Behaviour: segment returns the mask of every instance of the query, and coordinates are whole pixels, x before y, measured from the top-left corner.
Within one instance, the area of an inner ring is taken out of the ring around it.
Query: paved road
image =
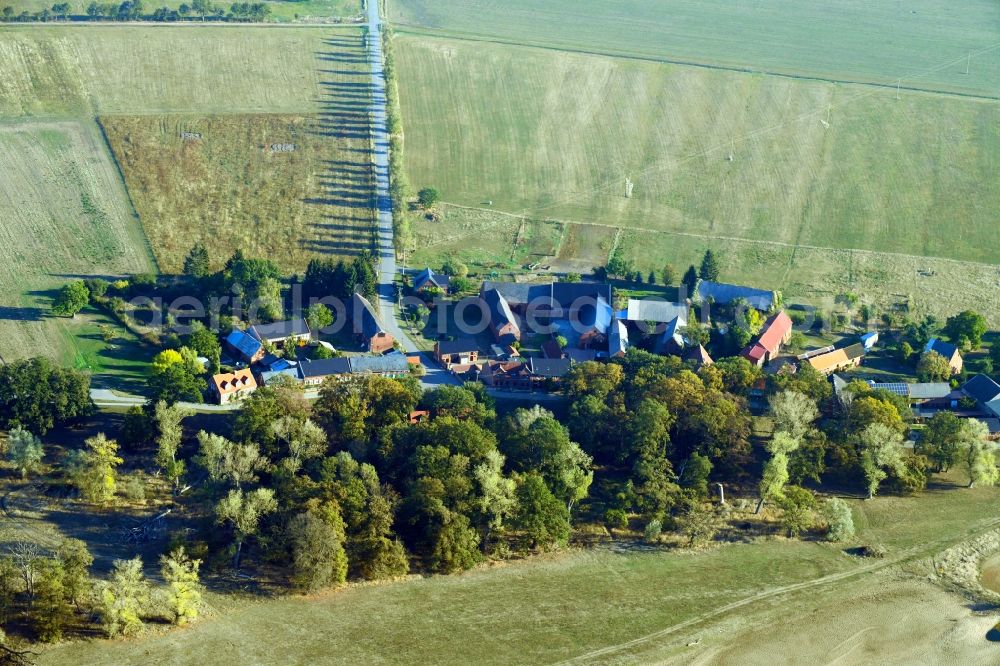
[[[397,271],[390,183],[389,156],[390,144],[381,24],[378,0],[368,0],[366,4],[368,17],[368,49],[372,86],[371,120],[373,131],[374,162],[376,186],[376,206],[378,230],[379,278],[379,308],[383,326],[402,346],[407,353],[420,353],[417,346],[400,326],[395,316],[395,305],[397,298],[395,282]],[[426,389],[448,384],[455,385],[459,383],[451,374],[445,371],[426,353],[421,353],[421,361],[427,372],[422,382]]]
[[[90,394],[95,406],[107,408],[125,408],[144,405],[147,401],[146,397],[116,392],[108,389],[91,389]],[[191,409],[200,412],[225,412],[239,410],[242,406],[238,403],[222,405],[195,403],[177,403],[182,407]]]

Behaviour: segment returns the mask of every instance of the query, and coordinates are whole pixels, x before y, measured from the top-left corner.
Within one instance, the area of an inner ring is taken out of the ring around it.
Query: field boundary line
[[[144,241],[146,252],[151,263],[157,274],[162,274],[158,260],[153,250],[152,244],[147,234],[124,176],[124,172],[112,147],[104,126],[99,116],[94,116],[93,121],[97,128],[104,148],[112,163],[125,196],[133,219],[133,223],[137,225]]]
[[[788,248],[794,250],[799,249],[859,253],[873,256],[900,257],[917,260],[931,260],[947,262],[962,266],[977,266],[994,269],[1000,271],[1000,264],[957,259],[932,255],[932,256],[844,247],[843,248],[745,238],[712,234],[667,230],[607,223],[571,220],[546,216],[535,218],[527,216],[531,219],[542,219],[563,224],[572,224],[634,231],[644,233],[652,233],[709,240],[720,240],[758,245]],[[461,209],[495,213],[499,215],[520,219],[526,215],[492,209],[442,202],[443,205]],[[464,234],[454,238],[463,238],[468,234]]]
[[[312,22],[285,23],[277,22],[195,21],[117,21],[113,20],[101,21],[87,19],[86,20],[48,21],[29,21],[3,22],[0,26],[9,27],[27,26],[32,27],[82,27],[86,26],[105,27],[121,26],[126,27],[177,28],[223,27],[236,28],[287,28],[332,29],[359,28],[365,27],[367,23],[334,23]]]
[[[903,77],[897,77],[888,82],[882,83],[871,80],[827,77],[732,65],[715,64],[701,61],[677,59],[623,52],[591,50],[533,42],[522,42],[472,33],[456,33],[417,26],[411,24],[397,23],[397,34],[428,37],[538,49],[557,52],[632,60],[736,73],[767,76],[820,83],[863,86],[894,91],[902,91],[953,97],[987,102],[1000,101],[1000,95],[956,91],[910,85],[896,85],[895,81]],[[985,48],[989,50],[1000,48],[1000,43]],[[959,60],[965,60],[964,54]]]

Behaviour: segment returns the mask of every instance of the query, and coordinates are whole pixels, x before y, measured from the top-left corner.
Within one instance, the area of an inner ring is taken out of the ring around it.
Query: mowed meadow
[[[859,280],[853,283],[846,265],[834,285],[828,272],[813,275],[811,262],[793,262],[797,250],[810,254],[861,250],[891,257],[877,262],[893,275],[899,295],[930,293],[945,295],[949,310],[958,299],[984,304],[994,318],[1000,316],[998,299],[1000,247],[995,241],[996,210],[1000,209],[1000,188],[989,186],[1000,178],[1000,105],[996,101],[902,91],[840,84],[489,43],[404,34],[395,39],[410,179],[416,186],[437,186],[447,202],[509,213],[532,220],[589,223],[626,230],[620,244],[642,270],[658,269],[668,260],[684,267],[708,247],[761,254],[747,243],[760,244],[771,259],[754,266],[751,274],[729,276],[811,298],[836,294],[836,290],[878,285]],[[613,247],[598,226],[589,229],[603,244],[576,243],[589,258],[605,259]],[[929,280],[913,280],[917,272],[934,273],[940,266],[920,266],[919,256],[967,262],[945,267]],[[416,232],[433,238],[435,222],[422,222]],[[625,178],[634,181],[633,197],[625,198]],[[573,260],[563,247],[555,259]],[[820,263],[838,263],[835,253]],[[497,216],[499,227],[513,223]],[[974,295],[964,286],[976,282]]]
[[[792,76],[876,83],[946,91],[997,98],[1000,93],[1000,6],[993,0],[909,0],[905,2],[872,2],[868,0],[759,0],[755,2],[723,0],[631,0],[625,4],[596,0],[508,0],[500,3],[493,0],[397,0],[388,4],[392,20],[400,29],[573,50],[665,61],[688,62],[758,72],[773,72]],[[973,55],[971,70],[965,74],[968,55]]]
[[[74,275],[99,275],[180,270],[184,254],[200,239],[210,247],[217,266],[238,248],[277,260],[287,271],[301,270],[312,256],[351,256],[371,243],[372,214],[368,116],[369,76],[360,27],[293,28],[234,26],[0,26],[0,142],[15,136],[32,150],[20,145],[5,147],[0,202],[18,214],[0,216],[0,235],[40,239],[4,250],[14,256],[3,268],[8,271],[0,328],[12,332],[0,338],[0,356],[7,360],[41,353],[99,371],[105,366],[85,361],[100,354],[84,316],[77,321],[49,319],[46,310],[51,291]],[[52,125],[75,138],[64,146],[39,136],[37,128]],[[38,173],[51,173],[28,189],[17,183]],[[59,260],[61,249],[77,253],[75,261]],[[202,135],[197,141],[182,138],[183,131]],[[58,232],[62,245],[44,242]]]
[[[88,337],[99,337],[92,315],[85,313],[72,320],[48,317],[49,301],[61,285],[77,276],[153,272],[156,268],[141,229],[131,209],[120,178],[95,126],[72,121],[32,121],[18,124],[0,123],[0,264],[0,357],[5,361],[44,353],[75,365],[91,365],[87,359]],[[114,365],[113,354],[106,362]]]

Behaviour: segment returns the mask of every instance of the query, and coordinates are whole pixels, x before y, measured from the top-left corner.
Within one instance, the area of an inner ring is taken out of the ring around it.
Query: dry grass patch
[[[273,260],[289,271],[302,270],[311,258],[319,255],[352,256],[373,244],[372,182],[369,168],[353,149],[362,149],[368,144],[359,131],[343,129],[344,137],[316,116],[286,115],[236,115],[186,116],[105,116],[101,120],[160,265],[167,272],[180,271],[184,257],[195,242],[205,243],[217,268],[237,249]]]

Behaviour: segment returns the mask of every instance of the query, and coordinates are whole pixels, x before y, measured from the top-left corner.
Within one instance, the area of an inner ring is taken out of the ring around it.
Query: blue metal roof
[[[262,346],[261,342],[245,332],[235,328],[226,339],[227,343],[248,359],[252,358],[261,350]]]

